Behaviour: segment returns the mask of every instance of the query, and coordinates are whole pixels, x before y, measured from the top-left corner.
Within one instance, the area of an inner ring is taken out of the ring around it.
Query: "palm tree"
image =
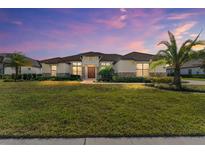
[[[174,80],[173,82],[177,89],[181,89],[181,85],[180,70],[182,65],[192,59],[197,59],[205,57],[205,49],[201,50],[193,50],[193,47],[197,45],[205,45],[205,41],[201,41],[197,39],[199,38],[201,31],[194,40],[189,39],[184,42],[179,49],[178,49],[175,37],[174,36],[170,31],[168,31],[169,39],[169,41],[162,41],[157,45],[165,45],[166,47],[166,49],[158,51],[157,55],[151,63],[151,68],[154,68],[160,65],[164,65],[166,64],[170,66],[174,71]]]
[[[31,64],[31,62],[27,60],[23,54],[19,52],[17,53],[15,53],[11,54],[9,58],[10,58],[10,60],[9,64],[11,67],[15,67],[15,81],[17,80],[18,76],[21,66],[30,66]]]
[[[0,75],[2,75],[4,70],[4,62],[3,64],[4,57],[2,56],[0,56]]]

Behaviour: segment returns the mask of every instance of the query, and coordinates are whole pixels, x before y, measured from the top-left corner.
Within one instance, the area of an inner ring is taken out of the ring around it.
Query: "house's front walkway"
[[[13,145],[168,145],[204,145],[205,143],[205,137],[131,137],[111,138],[107,138],[101,137],[99,138],[54,138],[42,139],[38,138],[32,139],[0,139],[0,144]]]

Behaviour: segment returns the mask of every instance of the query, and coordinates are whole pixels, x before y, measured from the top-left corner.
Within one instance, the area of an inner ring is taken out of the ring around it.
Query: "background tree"
[[[10,66],[15,68],[15,82],[18,78],[18,77],[21,66],[31,66],[31,62],[25,58],[25,57],[22,53],[18,52],[16,53],[11,54],[9,58],[10,58],[9,66],[10,64]]]
[[[204,74],[205,72],[205,58],[202,63],[201,69],[202,67]]]
[[[205,49],[201,50],[193,50],[193,47],[197,45],[205,45],[205,42],[203,41],[198,40],[200,33],[197,36],[194,40],[189,39],[184,42],[179,49],[178,49],[175,37],[174,36],[170,31],[168,31],[169,39],[169,41],[162,41],[157,45],[165,45],[166,49],[162,50],[159,51],[154,59],[151,64],[151,68],[154,68],[160,65],[162,65],[166,64],[174,70],[174,79],[173,83],[175,84],[177,89],[181,89],[181,83],[180,70],[182,65],[187,62],[193,59],[205,58]]]
[[[4,70],[4,62],[3,64],[4,57],[2,56],[0,56],[0,75],[2,75]]]

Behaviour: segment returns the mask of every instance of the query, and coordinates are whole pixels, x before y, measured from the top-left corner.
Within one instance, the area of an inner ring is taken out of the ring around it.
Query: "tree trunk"
[[[175,70],[174,71],[174,83],[177,89],[179,90],[183,87],[181,87],[181,82],[180,71],[180,67],[176,66]]]
[[[15,69],[15,83],[17,81],[18,75],[18,66],[16,66]]]

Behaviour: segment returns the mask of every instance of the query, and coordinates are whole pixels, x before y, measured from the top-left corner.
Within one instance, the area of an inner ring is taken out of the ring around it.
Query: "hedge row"
[[[42,76],[40,73],[39,75],[35,74],[20,74],[22,75],[18,75],[17,80],[20,81],[36,81],[34,80],[41,81],[49,80],[56,81],[66,81],[66,80],[70,81],[74,81],[78,80],[77,81],[81,80],[80,76],[78,75],[71,75],[68,77],[48,77]],[[15,75],[13,74],[11,75],[3,75],[2,74],[1,79],[4,79],[5,82],[10,82],[14,81],[15,77]]]
[[[117,76],[113,76],[112,78],[112,82],[125,82],[129,83],[140,82],[148,83],[152,81],[148,78],[142,77],[125,77]]]

